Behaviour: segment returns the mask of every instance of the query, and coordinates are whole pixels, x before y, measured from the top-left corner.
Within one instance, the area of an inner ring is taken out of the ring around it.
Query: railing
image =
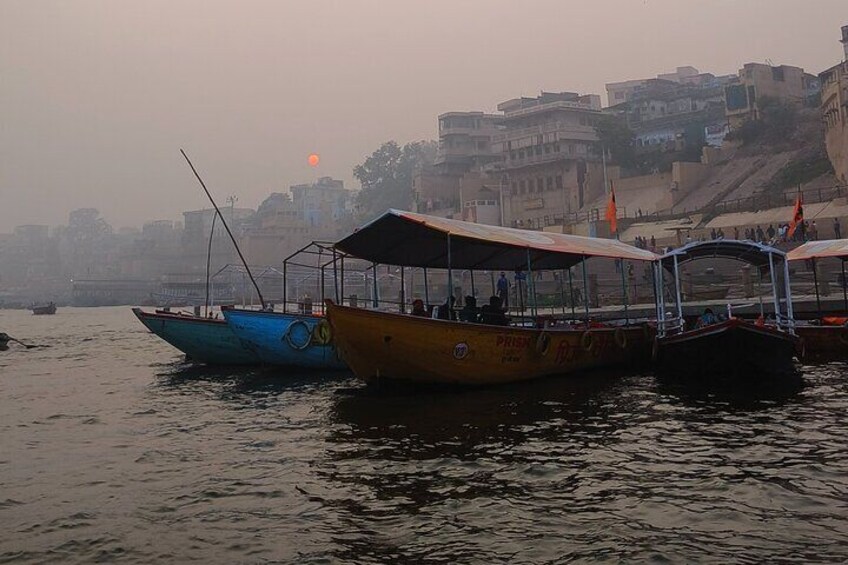
[[[798,191],[786,191],[778,193],[761,192],[744,198],[729,200],[716,203],[712,208],[713,214],[718,214],[734,212],[753,211],[793,205],[797,197]],[[848,196],[848,190],[845,186],[835,185],[835,186],[804,190],[801,191],[804,204],[824,203],[843,196]]]

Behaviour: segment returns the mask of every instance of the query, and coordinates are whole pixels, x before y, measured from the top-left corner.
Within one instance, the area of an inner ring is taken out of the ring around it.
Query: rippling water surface
[[[844,562],[848,557],[848,366],[803,367],[803,384],[735,393],[663,385],[649,375],[563,377],[479,391],[371,391],[349,375],[299,375],[270,370],[218,371],[184,365],[177,352],[144,330],[127,308],[63,309],[54,317],[34,317],[25,312],[0,311],[0,330],[44,347],[27,350],[14,345],[0,356],[0,563],[201,561],[213,563],[322,562],[434,562],[454,563],[610,561],[709,562]]]

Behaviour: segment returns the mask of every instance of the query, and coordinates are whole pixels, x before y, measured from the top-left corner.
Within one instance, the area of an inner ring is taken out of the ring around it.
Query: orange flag
[[[804,221],[802,194],[799,188],[794,208],[793,217],[790,223],[787,235],[788,238],[792,238],[798,225]]]
[[[609,222],[611,233],[617,233],[617,213],[615,193],[612,181],[610,181],[610,192],[605,215],[605,219]]]

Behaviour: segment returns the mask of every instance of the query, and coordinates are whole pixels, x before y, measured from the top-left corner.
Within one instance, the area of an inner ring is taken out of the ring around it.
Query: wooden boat
[[[251,365],[260,363],[257,355],[234,334],[225,320],[208,318],[187,314],[158,311],[154,313],[146,312],[138,308],[132,308],[133,313],[150,331],[185,354],[190,361],[214,365]]]
[[[605,367],[628,365],[649,357],[653,334],[646,325],[539,329],[532,326],[512,327],[425,318],[403,314],[341,306],[327,300],[327,315],[339,353],[357,377],[371,383],[386,380],[397,380],[425,384],[490,385]],[[651,262],[657,255],[617,241],[482,225],[406,212],[391,210],[335,245],[344,254],[377,264],[447,269],[450,284],[452,269],[516,270],[525,269],[532,284],[532,270],[560,270],[584,263],[587,258],[594,257]]]
[[[666,336],[658,340],[658,348],[655,361],[660,372],[664,375],[686,378],[722,378],[726,377],[743,378],[761,375],[794,375],[793,358],[796,352],[797,338],[773,326],[760,325],[736,318],[695,329]]]
[[[789,261],[809,261],[813,262],[814,286],[817,303],[820,302],[816,262],[822,259],[833,258],[841,260],[841,274],[844,311],[843,316],[821,317],[813,323],[796,326],[796,331],[801,340],[801,349],[804,362],[841,360],[848,361],[848,326],[845,321],[848,314],[848,282],[845,265],[848,260],[848,239],[809,241],[786,254]]]
[[[681,378],[693,377],[711,379],[733,378],[747,380],[768,376],[792,375],[796,373],[792,360],[800,343],[794,333],[794,323],[786,257],[781,250],[750,241],[713,240],[688,244],[663,256],[658,262],[658,281],[662,288],[665,269],[672,273],[676,294],[677,317],[670,317],[666,311],[664,292],[659,294],[658,315],[658,334],[654,350],[654,359],[659,374]],[[721,322],[710,313],[702,327],[687,330],[683,314],[679,268],[682,264],[702,258],[724,258],[746,262],[771,275],[774,310],[778,322],[774,325],[758,324],[731,317]],[[777,265],[783,269],[783,296],[781,299]]]
[[[432,384],[490,385],[562,374],[602,367],[631,366],[648,361],[653,334],[646,325],[639,326],[580,329],[542,329],[496,326],[414,317],[408,315],[341,306],[329,301],[327,315],[341,356],[358,377],[372,384],[382,379]]]
[[[9,349],[8,344],[13,339],[9,335],[4,332],[0,332],[0,351],[4,351]]]
[[[322,316],[230,308],[224,308],[223,313],[232,332],[265,364],[280,366],[319,370],[338,370],[348,368],[337,356],[335,346],[331,343],[329,327],[326,320]]]
[[[51,302],[46,305],[36,306],[32,306],[31,309],[34,315],[54,315],[57,310],[55,303]]]

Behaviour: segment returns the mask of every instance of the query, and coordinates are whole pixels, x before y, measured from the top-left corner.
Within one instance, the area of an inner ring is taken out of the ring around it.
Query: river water
[[[217,371],[184,365],[176,351],[145,331],[127,308],[62,309],[53,317],[33,317],[26,312],[0,311],[0,330],[43,347],[0,351],[0,562],[38,563],[192,561],[211,563],[452,563],[626,561],[691,562],[844,562],[848,557],[848,366],[803,367],[803,384],[741,392],[664,385],[649,375],[566,377],[481,390],[443,391],[378,391],[366,388],[350,375],[296,375],[270,370]]]

